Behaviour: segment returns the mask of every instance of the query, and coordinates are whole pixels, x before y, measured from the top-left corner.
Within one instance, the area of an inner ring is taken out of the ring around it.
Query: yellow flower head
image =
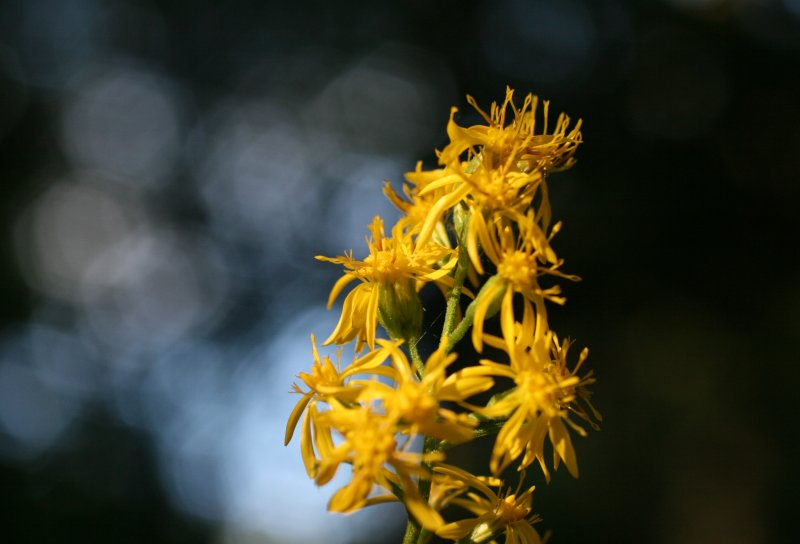
[[[481,274],[482,268],[477,253],[478,240],[488,255],[493,249],[487,246],[489,225],[497,221],[504,227],[513,223],[515,215],[525,214],[528,208],[537,206],[536,215],[543,229],[547,229],[550,221],[550,207],[545,177],[548,172],[566,169],[574,163],[573,154],[582,140],[579,121],[569,130],[570,119],[564,114],[559,115],[553,132],[548,132],[549,103],[544,101],[543,126],[537,134],[536,123],[537,97],[531,94],[527,95],[521,108],[514,106],[512,89],[507,89],[505,100],[501,106],[493,102],[490,115],[480,109],[472,97],[467,100],[484,118],[488,125],[477,125],[466,128],[456,124],[454,118],[457,108],[452,108],[448,131],[451,141],[439,154],[439,161],[446,169],[436,171],[439,178],[425,179],[424,186],[417,186],[417,196],[431,198],[436,190],[435,200],[427,207],[428,213],[419,232],[418,243],[425,243],[438,227],[447,211],[461,203],[469,210],[467,242],[471,249],[470,255],[473,266]]]
[[[320,453],[319,469],[316,479],[317,485],[323,485],[331,480],[342,463],[352,464],[352,480],[332,496],[328,506],[330,511],[347,513],[378,502],[384,502],[390,498],[385,495],[372,495],[377,487],[401,496],[405,505],[423,526],[433,531],[443,524],[442,518],[419,494],[414,478],[427,475],[428,470],[423,464],[441,460],[444,456],[439,453],[418,453],[411,451],[412,436],[398,436],[397,421],[389,414],[383,413],[370,403],[359,403],[350,407],[333,400],[330,411],[316,414],[318,427],[334,430],[342,439],[339,443],[323,440],[317,443]]]
[[[531,487],[521,494],[522,477],[519,488],[513,493],[505,492],[494,492],[489,484],[490,479],[479,478],[457,467],[440,463],[433,469],[436,473],[446,476],[449,481],[450,492],[455,491],[458,496],[446,500],[447,503],[459,506],[478,516],[450,523],[439,528],[436,532],[441,537],[454,540],[464,539],[468,534],[471,542],[484,542],[505,534],[505,543],[526,544],[539,544],[541,539],[532,525],[540,521],[540,517],[532,512],[532,495],[535,487]],[[474,489],[480,493],[469,492],[464,495],[464,488],[460,489],[451,482],[459,482],[465,487]]]
[[[447,355],[442,348],[434,353],[426,360],[424,377],[418,378],[413,366],[397,343],[378,339],[380,346],[391,358],[391,367],[381,368],[383,376],[391,380],[391,385],[372,381],[361,396],[361,400],[380,400],[388,418],[398,421],[398,429],[405,434],[420,434],[454,443],[464,442],[472,438],[478,420],[442,407],[443,402],[461,403],[472,396],[490,389],[495,383],[481,367],[467,368],[446,376],[446,368],[456,360],[456,354]]]
[[[420,523],[432,531],[443,523],[438,513],[419,495],[414,478],[430,476],[423,464],[444,459],[441,453],[421,454],[410,450],[414,437],[422,435],[456,443],[472,439],[477,420],[443,407],[444,402],[460,403],[472,396],[490,389],[494,382],[483,367],[466,368],[447,376],[446,369],[457,357],[440,349],[427,359],[425,377],[419,377],[414,366],[400,348],[400,342],[377,339],[378,348],[356,359],[342,370],[326,357],[321,359],[315,347],[311,373],[301,373],[300,378],[310,390],[304,391],[295,384],[295,391],[304,395],[295,408],[287,425],[286,443],[303,413],[301,450],[308,474],[321,486],[331,480],[343,462],[353,466],[353,479],[332,497],[329,507],[332,511],[349,512],[370,504],[386,501],[389,495],[374,495],[374,491],[381,488],[400,497]]]
[[[558,269],[563,263],[556,255],[550,245],[550,239],[560,228],[560,224],[555,225],[549,238],[545,236],[531,209],[525,216],[517,216],[517,231],[508,226],[490,231],[490,238],[483,245],[487,255],[496,267],[497,273],[494,279],[489,281],[477,300],[472,335],[473,343],[478,351],[482,351],[484,337],[483,330],[483,322],[487,317],[491,317],[490,308],[500,300],[501,324],[507,337],[513,329],[515,321],[513,305],[513,297],[516,292],[524,297],[524,312],[533,311],[534,305],[541,314],[545,312],[543,301],[548,300],[562,305],[565,301],[559,285],[544,288],[539,285],[539,278],[545,275],[561,277],[574,281],[580,280],[577,276],[565,274]],[[470,255],[474,249],[469,247]]]
[[[551,348],[551,365],[546,369],[548,373],[564,383],[570,380],[579,379],[573,386],[564,390],[559,402],[560,406],[566,406],[568,411],[576,415],[595,430],[599,430],[598,422],[602,421],[602,416],[591,402],[592,393],[588,388],[596,381],[591,370],[583,376],[577,376],[590,351],[586,347],[580,352],[577,364],[569,370],[567,359],[569,350],[572,345],[572,340],[566,339],[561,343],[554,333]],[[583,435],[582,430],[578,430],[579,434]]]
[[[450,258],[453,254],[453,250],[434,243],[415,246],[411,235],[403,230],[401,224],[394,227],[391,238],[385,236],[383,222],[377,215],[370,226],[372,238],[367,240],[369,255],[363,260],[354,259],[351,254],[332,258],[317,255],[316,259],[343,265],[346,273],[334,284],[327,303],[329,308],[345,286],[355,280],[361,280],[360,284],[347,295],[343,306],[342,315],[335,329],[324,344],[345,344],[357,338],[356,350],[361,351],[365,344],[374,349],[376,330],[379,318],[379,304],[383,301],[395,304],[418,305],[417,292],[427,281],[446,286],[453,282],[448,276],[456,261]],[[402,313],[404,308],[392,308],[391,314]]]
[[[334,476],[341,463],[350,463],[353,467],[353,477],[350,483],[335,493],[330,500],[329,510],[339,512],[351,512],[364,506],[376,483],[390,490],[392,481],[386,464],[399,459],[393,423],[379,414],[373,412],[367,407],[358,405],[354,408],[348,408],[337,402],[332,402],[330,411],[317,414],[317,423],[319,427],[335,430],[343,439],[337,446],[332,442],[319,441],[320,454],[319,469],[316,479],[317,485],[324,485]],[[406,467],[402,463],[398,463],[402,468]]]
[[[426,171],[422,170],[422,161],[418,161],[415,171],[405,173],[406,180],[412,185],[404,183],[402,187],[404,198],[396,193],[388,181],[384,186],[384,195],[405,215],[398,221],[398,225],[411,234],[419,234],[434,205],[438,202],[440,198],[451,191],[453,184],[461,184],[461,179],[456,173],[447,168]],[[432,232],[430,238],[437,244],[447,247],[452,247],[445,223],[440,219],[431,225]],[[424,189],[433,182],[437,182],[438,187],[423,193]],[[427,241],[428,235],[418,242],[422,245]]]
[[[354,359],[350,365],[342,371],[340,367],[341,352],[337,352],[337,362],[335,366],[328,356],[321,359],[315,343],[315,336],[311,334],[313,360],[311,373],[301,372],[298,376],[310,390],[304,391],[297,383],[293,384],[293,392],[303,395],[293,409],[287,422],[284,445],[289,445],[301,416],[303,416],[301,435],[301,450],[305,467],[310,477],[314,477],[317,473],[318,463],[312,442],[312,429],[318,440],[322,440],[323,429],[314,426],[317,420],[309,414],[316,411],[315,405],[319,402],[329,402],[333,399],[343,402],[352,403],[362,392],[365,386],[361,382],[351,380],[355,374],[377,374],[381,372],[379,368],[385,358],[380,352],[371,352],[362,357]],[[329,432],[326,440],[330,440]]]
[[[543,103],[543,125],[540,133],[536,134],[536,112],[539,100],[537,96],[528,93],[519,109],[514,105],[512,89],[507,88],[505,100],[501,106],[493,101],[489,115],[480,108],[471,96],[467,97],[468,101],[481,115],[487,123],[466,128],[458,125],[454,119],[457,108],[452,108],[447,130],[451,143],[441,152],[440,159],[441,164],[451,164],[459,159],[467,149],[472,156],[480,154],[482,161],[491,169],[503,164],[510,163],[523,172],[542,171],[542,173],[570,167],[574,161],[572,156],[582,140],[580,119],[570,131],[570,118],[561,112],[552,131],[548,133],[549,101]],[[509,112],[514,116],[506,122]]]
[[[442,221],[442,217],[449,211],[461,203],[467,211],[468,223],[467,244],[476,247],[479,238],[482,245],[486,245],[488,233],[487,221],[501,220],[506,224],[517,215],[523,214],[533,203],[541,189],[542,197],[540,207],[550,209],[546,200],[542,174],[538,172],[526,173],[510,169],[507,165],[497,168],[487,168],[484,164],[476,162],[466,167],[462,165],[442,170],[441,178],[431,182],[419,189],[418,193],[421,197],[428,198],[435,194],[435,201],[428,208],[428,214],[419,231],[417,243],[424,243]],[[473,259],[473,263],[481,273],[480,263]]]
[[[519,466],[520,471],[537,460],[549,480],[549,472],[544,460],[544,441],[548,435],[554,451],[554,467],[563,461],[573,476],[578,477],[577,459],[566,425],[585,437],[585,430],[570,420],[569,415],[573,412],[596,428],[593,419],[601,420],[600,415],[589,402],[590,394],[586,387],[595,381],[589,374],[581,378],[577,374],[588,355],[588,350],[584,349],[574,369],[568,370],[566,359],[570,343],[560,344],[554,332],[548,329],[545,313],[529,309],[525,314],[522,322],[504,330],[505,341],[491,340],[492,345],[507,351],[510,359],[509,366],[482,359],[481,363],[491,374],[508,378],[516,385],[508,394],[493,404],[477,411],[485,417],[507,419],[496,439],[490,463],[492,473],[499,474],[512,462],[526,453]]]

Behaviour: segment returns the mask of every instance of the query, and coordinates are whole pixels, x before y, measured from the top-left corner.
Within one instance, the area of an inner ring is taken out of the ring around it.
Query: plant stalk
[[[448,295],[447,306],[442,332],[440,346],[446,346],[445,350],[449,353],[455,345],[457,341],[453,341],[451,337],[455,328],[455,323],[459,308],[461,297],[461,292],[467,273],[469,265],[469,258],[464,242],[459,240],[458,251],[458,260],[454,276],[454,284]],[[461,338],[465,334],[462,331]]]

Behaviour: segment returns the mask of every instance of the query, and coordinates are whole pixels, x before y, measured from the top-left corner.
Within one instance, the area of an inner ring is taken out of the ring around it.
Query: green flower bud
[[[378,300],[378,316],[382,325],[393,339],[401,339],[408,340],[414,338],[418,338],[421,333],[423,317],[423,310],[421,302],[415,289],[413,279],[402,283],[389,283],[381,285]]]
[[[485,315],[485,319],[489,319],[495,316],[500,310],[505,292],[505,287],[506,281],[499,274],[495,274],[487,280],[481,289],[472,305],[478,306],[486,302],[486,297],[492,297],[488,302],[488,307]]]

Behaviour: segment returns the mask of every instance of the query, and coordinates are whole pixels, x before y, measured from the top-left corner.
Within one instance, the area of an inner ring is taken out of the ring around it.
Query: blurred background
[[[549,486],[539,481],[534,504],[555,542],[756,543],[795,542],[798,486],[797,393],[800,376],[800,267],[796,260],[800,225],[800,0],[545,0],[332,2],[318,1],[1,0],[0,9],[0,492],[3,543],[78,542],[239,544],[321,542],[338,544],[400,541],[405,515],[395,504],[348,516],[327,515],[325,505],[337,483],[319,490],[305,477],[297,443],[282,447],[284,423],[297,398],[287,393],[296,374],[310,367],[309,332],[326,337],[338,316],[323,306],[339,270],[312,257],[362,251],[366,226],[376,212],[393,221],[396,213],[380,193],[383,179],[398,185],[419,158],[433,168],[451,106],[459,105],[463,124],[475,120],[464,97],[472,93],[482,105],[502,99],[506,85],[553,100],[551,111],[585,119],[577,166],[550,181],[555,214],[566,225],[555,246],[582,283],[566,285],[567,305],[552,312],[553,328],[592,349],[588,363],[597,375],[595,402],[605,418],[601,431],[576,441],[582,476],[574,481],[562,468]]]

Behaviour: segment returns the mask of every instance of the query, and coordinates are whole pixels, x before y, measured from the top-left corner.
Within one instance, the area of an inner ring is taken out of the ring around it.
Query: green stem
[[[420,544],[423,530],[420,524],[415,520],[410,511],[408,511],[408,520],[402,544]],[[404,339],[406,345],[413,365],[416,369],[418,375],[421,379],[424,374],[424,363],[419,352],[418,345],[419,338],[415,337]],[[420,489],[424,481],[420,481]],[[428,486],[431,484],[428,481]],[[394,493],[399,496],[397,492]]]
[[[433,534],[429,531],[422,528],[409,511],[407,525],[403,540],[403,544],[422,544],[426,543],[432,538]],[[420,479],[418,485],[420,496],[426,503],[430,497],[431,483],[431,479]],[[430,453],[438,450],[439,446],[439,441],[430,437],[425,437],[423,449],[423,453]],[[429,463],[423,463],[430,471],[432,468]]]
[[[429,532],[422,528],[409,512],[409,517],[404,537],[403,544],[421,544],[429,533]],[[421,380],[425,370],[424,363],[420,355],[418,347],[418,338],[409,338],[407,343],[412,362]],[[420,480],[418,484],[421,496],[427,501],[430,491],[430,480]],[[423,448],[423,453],[427,453],[430,439],[426,437]]]
[[[429,500],[432,483],[430,479],[423,479],[421,476],[418,486],[421,497],[426,504]],[[423,454],[431,453],[437,451],[439,447],[439,440],[426,436],[424,440],[423,449]],[[428,531],[423,528],[418,538],[417,544],[422,544],[430,539],[433,535]],[[430,463],[424,463],[423,465],[432,473],[432,467]]]
[[[451,341],[451,336],[454,332],[456,318],[459,308],[461,296],[461,292],[467,273],[469,266],[469,257],[463,242],[459,240],[458,255],[458,260],[454,276],[454,284],[448,295],[447,305],[440,345],[446,345],[446,351],[450,353],[456,342]]]
[[[420,537],[421,527],[413,518],[409,512],[409,518],[406,529],[403,539],[402,544],[417,544],[419,537]]]
[[[454,284],[448,295],[447,306],[440,345],[444,345],[449,353],[453,345],[448,338],[455,327],[455,321],[458,313],[461,296],[461,292],[467,273],[469,265],[469,257],[463,242],[459,239],[458,258],[454,275]],[[425,544],[434,536],[430,531],[421,528],[409,512],[409,519],[404,537],[403,544]],[[425,368],[417,347],[418,338],[410,338],[407,343],[410,355],[420,378],[424,376]],[[420,478],[418,485],[421,498],[426,502],[429,500],[432,483],[430,479]],[[440,451],[440,441],[431,437],[424,437],[423,454]],[[428,469],[432,470],[430,463],[423,463]]]
[[[423,528],[420,534],[419,541],[418,539],[418,544],[427,544],[431,540],[434,535],[434,534],[427,530],[428,529]]]
[[[472,325],[476,306],[476,301],[474,300],[468,307],[466,312],[460,323],[458,325],[450,334],[448,338],[448,346],[447,351],[450,352],[460,340],[461,340]]]
[[[421,377],[424,373],[424,364],[420,355],[418,347],[418,338],[411,338],[406,341],[411,358],[419,376]]]

